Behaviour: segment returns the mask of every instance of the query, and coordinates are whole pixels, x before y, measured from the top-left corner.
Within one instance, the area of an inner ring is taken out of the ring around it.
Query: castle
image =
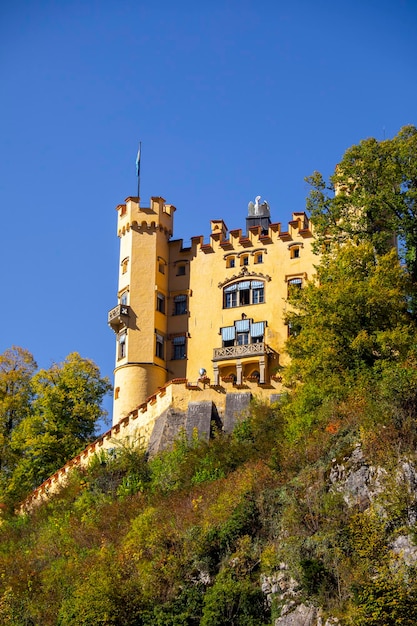
[[[284,346],[290,331],[284,319],[288,290],[300,288],[312,274],[317,259],[312,251],[313,235],[310,222],[305,212],[293,213],[292,219],[285,228],[271,221],[269,205],[258,196],[254,202],[249,202],[245,229],[228,230],[224,220],[212,220],[210,238],[207,243],[202,236],[192,237],[190,247],[184,247],[182,239],[172,239],[175,208],[159,197],[151,197],[150,207],[141,207],[139,197],[130,197],[117,208],[117,232],[120,239],[120,259],[117,304],[108,314],[108,321],[116,336],[116,366],[114,376],[113,425],[117,423],[169,382],[187,381],[188,386],[201,386],[201,397],[215,402],[217,413],[224,416],[229,395],[246,393],[247,397],[257,395],[268,401],[275,401],[281,390],[279,371],[285,363]]]
[[[120,256],[117,303],[108,313],[108,323],[115,334],[116,364],[114,376],[113,424],[110,429],[36,489],[22,504],[21,510],[30,510],[61,489],[73,467],[85,467],[97,453],[109,451],[122,443],[141,444],[152,454],[169,446],[181,431],[208,438],[214,423],[228,433],[254,397],[269,403],[277,402],[283,391],[280,372],[285,363],[285,343],[292,330],[284,323],[289,290],[301,288],[313,274],[317,258],[313,252],[314,237],[310,220],[304,212],[295,212],[285,228],[271,221],[269,205],[258,198],[248,205],[245,229],[228,230],[224,220],[212,220],[209,242],[205,242],[203,236],[192,237],[190,247],[184,247],[182,239],[172,239],[175,208],[160,197],[151,197],[150,207],[141,207],[139,197],[128,197],[125,203],[117,206],[117,233],[120,240]]]

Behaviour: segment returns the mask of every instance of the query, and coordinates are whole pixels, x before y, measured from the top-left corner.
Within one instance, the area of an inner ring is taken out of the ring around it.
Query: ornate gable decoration
[[[259,278],[268,282],[271,280],[271,277],[258,272],[250,272],[245,265],[238,274],[236,274],[222,282],[218,282],[218,288],[222,288],[228,284],[231,283],[240,278],[247,277]]]

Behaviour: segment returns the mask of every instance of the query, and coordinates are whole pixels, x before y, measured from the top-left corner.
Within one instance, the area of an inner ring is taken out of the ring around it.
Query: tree
[[[91,361],[83,358],[78,353],[71,353],[62,364],[55,364],[47,370],[41,370],[32,377],[32,387],[34,394],[31,413],[22,420],[12,435],[12,449],[21,456],[16,468],[8,490],[19,498],[37,486],[78,453],[94,438],[97,421],[106,414],[101,405],[103,398],[111,389],[110,380],[101,377],[98,367]]]
[[[10,442],[13,431],[23,419],[29,415],[33,393],[31,387],[31,379],[37,367],[36,363],[29,351],[22,348],[13,346],[0,355],[0,469],[3,478],[7,477],[12,470],[15,462],[10,446]]]
[[[287,342],[287,349],[292,360],[287,372],[287,380],[310,382],[323,391],[330,391],[333,385],[338,384],[348,375],[368,369],[382,361],[400,362],[405,359],[416,335],[408,308],[405,273],[393,250],[384,255],[376,255],[370,241],[357,245],[346,243],[336,255],[326,257],[318,268],[316,280],[309,283],[304,289],[295,291],[290,299],[295,308],[287,314],[287,320],[294,332]]]
[[[392,244],[394,237],[398,236],[413,288],[413,310],[417,315],[417,131],[415,126],[406,126],[392,139],[378,141],[373,138],[366,139],[348,149],[327,183],[318,171],[306,179],[312,188],[307,201],[307,207],[311,214],[317,233],[319,245],[329,241],[344,242],[348,240],[360,241],[367,240],[372,242],[378,254],[385,253]]]

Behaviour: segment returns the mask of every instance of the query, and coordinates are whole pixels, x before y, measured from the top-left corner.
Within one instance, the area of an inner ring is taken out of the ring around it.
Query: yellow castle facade
[[[314,237],[309,219],[304,212],[293,213],[291,221],[283,226],[271,220],[269,205],[258,197],[248,205],[245,229],[238,228],[229,231],[223,219],[211,219],[211,231],[207,241],[200,235],[192,238],[190,246],[184,247],[182,240],[173,238],[175,208],[160,197],[152,197],[148,207],[142,206],[138,197],[130,197],[117,207],[117,233],[120,240],[120,256],[117,303],[108,313],[108,322],[115,333],[116,359],[114,382],[113,426],[139,407],[168,383],[184,383],[187,387],[201,390],[200,397],[215,401],[222,413],[227,396],[233,394],[258,395],[271,401],[276,400],[282,390],[279,373],[285,362],[284,347],[290,331],[284,320],[289,290],[301,287],[312,276],[317,259],[312,250]]]

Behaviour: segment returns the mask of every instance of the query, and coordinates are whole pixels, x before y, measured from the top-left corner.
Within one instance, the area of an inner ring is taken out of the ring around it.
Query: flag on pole
[[[141,143],[140,141],[139,146],[136,159],[136,174],[138,178],[140,174],[140,166],[141,148]]]

